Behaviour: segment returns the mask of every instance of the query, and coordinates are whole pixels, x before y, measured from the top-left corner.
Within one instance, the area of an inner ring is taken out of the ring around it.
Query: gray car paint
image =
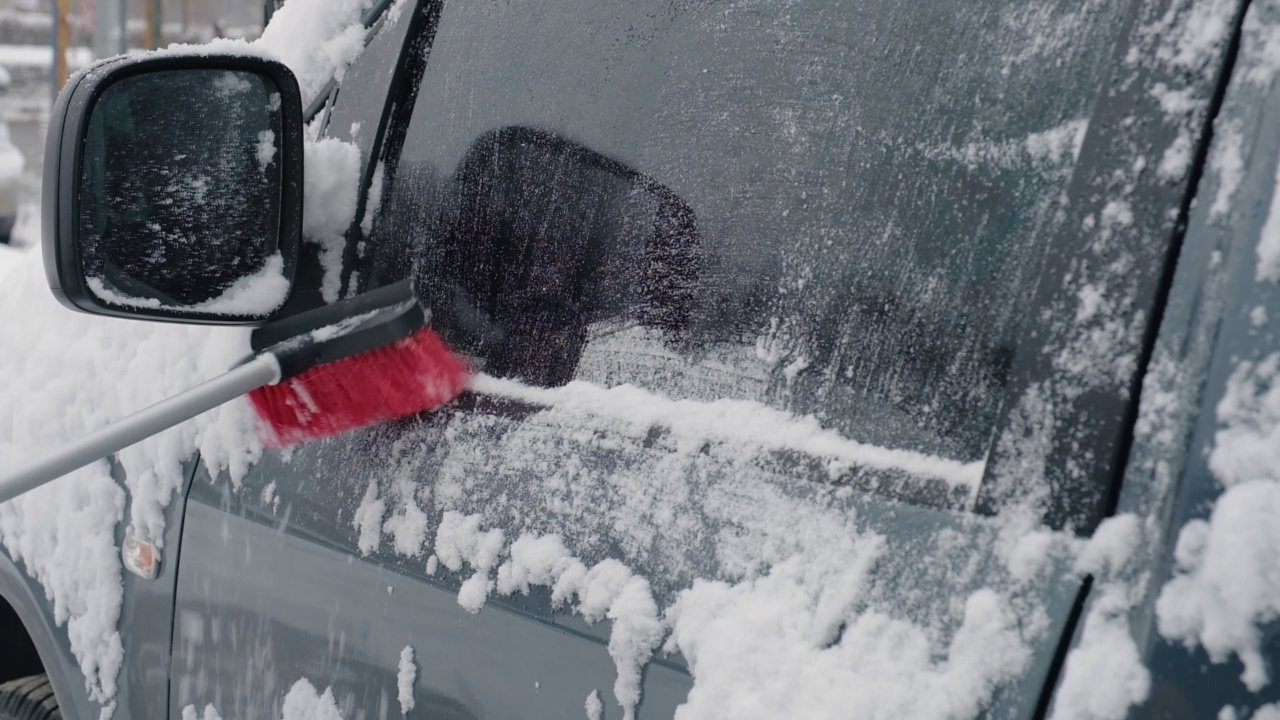
[[[471,618],[453,604],[448,584],[410,579],[377,563],[355,559],[326,540],[289,531],[289,524],[262,511],[230,513],[230,496],[203,480],[193,493],[189,514],[193,521],[181,580],[189,617],[271,610],[281,627],[296,627],[301,609],[279,604],[271,590],[289,578],[315,593],[316,577],[299,578],[292,570],[314,566],[316,574],[351,565],[358,582],[349,587],[351,636],[343,628],[333,640],[326,620],[323,646],[338,643],[329,653],[308,654],[320,634],[287,640],[296,668],[323,658],[332,663],[353,636],[374,638],[366,665],[353,665],[345,679],[371,678],[367,707],[394,709],[394,655],[383,657],[382,649],[415,639],[373,622],[397,593],[425,611],[448,638],[483,632],[488,624],[518,626],[519,612],[494,606]],[[1280,126],[1277,96],[1237,83],[1227,104],[1226,115],[1243,119],[1256,162],[1237,195],[1238,223],[1228,232],[1210,228],[1203,201],[1196,211],[1159,343],[1195,370],[1186,381],[1190,408],[1180,427],[1183,436],[1193,431],[1176,509],[1162,511],[1170,520],[1170,538],[1187,517],[1207,515],[1207,503],[1219,492],[1202,459],[1216,425],[1211,412],[1235,359],[1275,350],[1279,312],[1272,312],[1270,324],[1261,330],[1248,325],[1242,313],[1260,303],[1280,309],[1276,288],[1252,282],[1251,255],[1270,195]],[[182,502],[169,505],[165,561],[158,580],[148,583],[126,575],[122,629],[127,639],[117,717],[156,717],[157,699],[166,695],[163,665],[168,653],[163,640],[172,621],[166,610],[175,574]],[[41,589],[6,557],[0,558],[0,589],[31,630],[67,717],[95,717],[98,709],[88,701],[64,629],[55,625]],[[178,669],[170,711],[180,710],[183,699],[196,701],[201,681],[210,689],[213,675],[202,675],[196,657],[219,658],[243,675],[255,668],[244,650],[252,645],[255,619],[241,617],[238,631],[215,632],[211,623],[199,633],[179,629],[173,662]],[[1155,705],[1166,687],[1228,687],[1239,670],[1230,664],[1205,670],[1205,656],[1160,642],[1152,631],[1148,604],[1145,647],[1158,680]],[[1169,447],[1140,436],[1127,477],[1122,509],[1150,490],[1151,456],[1170,458]],[[467,708],[445,698],[471,697],[465,682],[436,686],[422,674],[418,706],[466,717]],[[612,667],[607,654],[583,652],[582,669],[595,668],[587,678],[602,689],[611,685]],[[657,706],[666,691],[678,696],[679,682],[646,687],[647,708]],[[575,634],[551,627],[580,644],[600,646],[599,633]],[[1208,271],[1210,254],[1227,249],[1225,268],[1219,273]],[[512,710],[520,709],[525,694],[511,691]],[[1276,699],[1267,693],[1243,699],[1252,704]],[[1220,345],[1209,369],[1208,346],[1216,340]],[[663,679],[679,675],[676,669],[660,664]],[[542,643],[548,625],[528,634]],[[1272,630],[1267,648],[1276,657],[1276,633]],[[1157,553],[1167,574],[1168,547]],[[1210,177],[1200,196],[1209,197],[1215,181]],[[184,673],[190,684],[185,699],[180,684]],[[509,672],[529,674],[518,661]],[[545,652],[531,655],[544,663],[552,656]],[[1199,710],[1212,710],[1217,700],[1202,703]],[[446,678],[452,663],[436,666]],[[503,683],[517,686],[510,675],[502,674]],[[333,608],[313,596],[312,604]]]
[[[72,653],[65,625],[59,625],[55,622],[51,605],[45,598],[43,590],[36,581],[14,562],[6,551],[0,551],[0,593],[15,611],[34,643],[45,671],[49,674],[55,695],[65,718],[72,720],[96,716],[96,707],[90,703],[83,684],[83,676]]]
[[[164,510],[165,526],[159,571],[153,580],[145,580],[128,572],[121,572],[123,587],[121,614],[117,626],[123,639],[124,657],[117,679],[114,718],[164,718],[167,712],[169,681],[168,673],[178,549],[182,532],[183,504],[181,497],[175,497]],[[103,707],[89,697],[84,676],[72,652],[66,625],[55,622],[52,607],[39,583],[12,561],[7,552],[0,550],[0,593],[18,613],[36,646],[46,673],[50,676],[62,715],[66,720],[99,719]],[[183,465],[183,477],[191,478],[198,461],[194,458]],[[116,530],[116,547],[122,547],[125,534],[125,523],[118,523]],[[118,463],[111,463],[112,476],[118,481],[123,482],[123,469]]]
[[[410,716],[549,718],[581,716],[583,701],[594,690],[604,699],[606,718],[622,715],[611,693],[616,671],[607,651],[608,623],[591,626],[553,607],[546,592],[508,598],[492,597],[477,616],[458,606],[456,595],[462,576],[425,573],[426,551],[414,556],[403,556],[387,548],[361,558],[351,520],[370,476],[389,475],[400,462],[412,467],[418,461],[387,457],[379,448],[412,446],[420,456],[429,456],[449,413],[440,413],[294,449],[290,455],[267,454],[238,490],[200,474],[188,498],[177,599],[171,714],[189,705],[215,704],[224,717],[266,717],[279,712],[281,700],[295,682],[305,677],[319,692],[331,686],[346,717],[379,717],[395,693],[396,664],[402,647],[412,645],[419,658],[418,698],[429,698],[434,711],[416,710]],[[887,593],[916,589],[912,603],[927,615],[954,596],[984,585],[984,564],[994,562],[995,524],[947,510],[897,503],[853,493],[860,521],[884,537],[899,558],[929,558],[939,531],[961,531],[976,538],[964,557],[975,563],[970,588],[934,583],[934,593],[920,593],[920,562],[897,563],[878,578]],[[692,685],[681,658],[659,655],[645,672],[640,718],[670,718]],[[1045,642],[1021,680],[1004,689],[995,703],[999,716],[1025,716],[1032,710],[1052,661],[1054,642]],[[1076,581],[1058,582],[1040,598],[1049,621],[1046,638],[1060,635],[1076,593]],[[637,570],[655,580],[660,603],[688,578],[672,577],[664,597],[660,558],[639,558]],[[509,479],[496,472],[491,482],[503,484]],[[713,563],[704,570],[709,577],[719,574]]]
[[[1280,152],[1280,87],[1258,83],[1250,78],[1267,62],[1265,47],[1280,24],[1280,7],[1254,2],[1250,10],[1255,29],[1245,31],[1239,56],[1216,126],[1211,158],[1222,151],[1223,137],[1230,127],[1242,135],[1243,173],[1225,216],[1213,217],[1210,211],[1222,185],[1222,175],[1211,166],[1202,176],[1156,347],[1154,367],[1177,368],[1175,373],[1157,373],[1162,396],[1146,430],[1138,432],[1127,469],[1117,512],[1149,513],[1163,522],[1162,543],[1140,549],[1139,566],[1150,568],[1151,576],[1144,599],[1131,615],[1131,627],[1152,676],[1152,695],[1132,716],[1173,720],[1215,717],[1224,706],[1234,706],[1244,718],[1259,706],[1280,700],[1280,685],[1274,682],[1256,694],[1248,691],[1239,680],[1242,668],[1238,658],[1214,664],[1202,648],[1187,648],[1159,636],[1154,602],[1174,568],[1174,548],[1180,529],[1192,518],[1207,518],[1223,488],[1207,466],[1218,425],[1215,409],[1225,392],[1228,378],[1242,360],[1256,361],[1280,350],[1280,284],[1256,281],[1257,246],[1276,188],[1276,173]],[[1263,628],[1262,654],[1271,660],[1273,674],[1280,655],[1280,622],[1272,621]],[[1249,316],[1255,307],[1266,307],[1269,321],[1256,326]]]
[[[493,604],[474,616],[460,609],[450,584],[414,576],[290,530],[256,522],[226,507],[227,496],[214,484],[198,479],[190,497],[177,611],[171,712],[175,718],[185,705],[213,703],[224,717],[270,717],[278,713],[282,697],[298,679],[306,678],[320,691],[331,686],[345,718],[397,716],[397,661],[404,646],[414,647],[417,669],[416,706],[410,717],[474,718],[579,716],[588,693],[611,689],[615,672],[604,641],[555,624],[535,621],[515,607]],[[690,679],[679,667],[661,662],[651,665],[645,677],[646,707],[653,717],[669,717],[683,698]]]

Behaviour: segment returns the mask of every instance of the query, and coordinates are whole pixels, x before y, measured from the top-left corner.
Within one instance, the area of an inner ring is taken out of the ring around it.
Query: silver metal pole
[[[279,381],[281,368],[273,355],[260,356],[224,374],[173,397],[166,399],[82,438],[54,455],[30,464],[0,478],[0,504],[68,473],[82,467],[258,388]]]

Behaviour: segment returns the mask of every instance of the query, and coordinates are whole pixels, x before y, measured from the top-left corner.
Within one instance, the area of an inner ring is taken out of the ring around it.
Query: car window
[[[354,143],[360,148],[362,167],[367,164],[372,153],[387,99],[387,79],[400,58],[406,35],[411,24],[410,13],[403,12],[403,1],[401,6],[383,14],[371,31],[372,35],[357,61],[348,69],[339,85],[326,121],[325,135]]]
[[[1121,7],[1105,3],[1010,2],[922,3],[837,0],[601,3],[588,0],[445,4],[368,267],[374,285],[415,275],[445,335],[495,374],[549,386],[575,379],[609,386],[631,384],[665,397],[700,401],[747,400],[808,417],[854,441],[978,464],[984,459],[1030,295],[1120,23]]]

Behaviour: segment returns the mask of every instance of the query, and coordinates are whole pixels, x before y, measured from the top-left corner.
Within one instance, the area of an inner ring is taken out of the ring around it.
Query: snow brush
[[[144,409],[95,432],[51,455],[0,478],[0,502],[6,501],[247,393],[260,420],[264,446],[279,448],[440,407],[460,395],[468,385],[472,371],[426,323],[426,314],[416,299],[408,280],[258,328],[251,343],[256,354],[226,373]]]

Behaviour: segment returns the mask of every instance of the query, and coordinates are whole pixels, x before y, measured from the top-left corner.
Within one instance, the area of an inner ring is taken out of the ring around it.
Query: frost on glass
[[[280,217],[281,162],[278,145],[282,130],[279,97],[271,81],[250,72],[208,69],[154,72],[125,78],[108,87],[94,106],[88,127],[79,194],[80,246],[83,275],[91,293],[107,303],[124,307],[186,310],[218,315],[262,316],[281,306],[289,291],[282,257],[276,247]]]
[[[376,283],[417,272],[423,289],[469,284],[494,297],[572,264],[576,288],[615,287],[619,290],[570,298],[571,313],[545,308],[542,332],[518,327],[504,336],[532,352],[551,353],[547,339],[565,340],[567,316],[578,324],[563,371],[548,379],[505,366],[494,373],[553,385],[571,378],[606,385],[630,383],[673,399],[745,399],[809,417],[855,442],[932,454],[963,463],[983,461],[1040,267],[1115,38],[1120,10],[1103,3],[1036,2],[918,3],[821,0],[599,4],[583,0],[454,5],[444,10],[405,147],[367,268]],[[651,320],[644,305],[646,259],[626,233],[678,219],[698,267],[665,317],[680,316],[679,328]],[[602,209],[606,185],[579,180],[597,173],[578,163],[526,163],[530,147],[492,141],[522,127],[548,133],[634,173],[667,194],[664,200],[624,183]],[[466,252],[441,260],[442,242],[469,248],[501,214],[523,236],[487,259]],[[455,310],[464,321],[505,335],[494,307],[455,292],[456,303],[435,305],[438,320]],[[584,245],[582,235],[612,233],[621,241]],[[487,152],[496,159],[476,172],[475,156]],[[550,36],[574,38],[571,44],[548,44]]]

